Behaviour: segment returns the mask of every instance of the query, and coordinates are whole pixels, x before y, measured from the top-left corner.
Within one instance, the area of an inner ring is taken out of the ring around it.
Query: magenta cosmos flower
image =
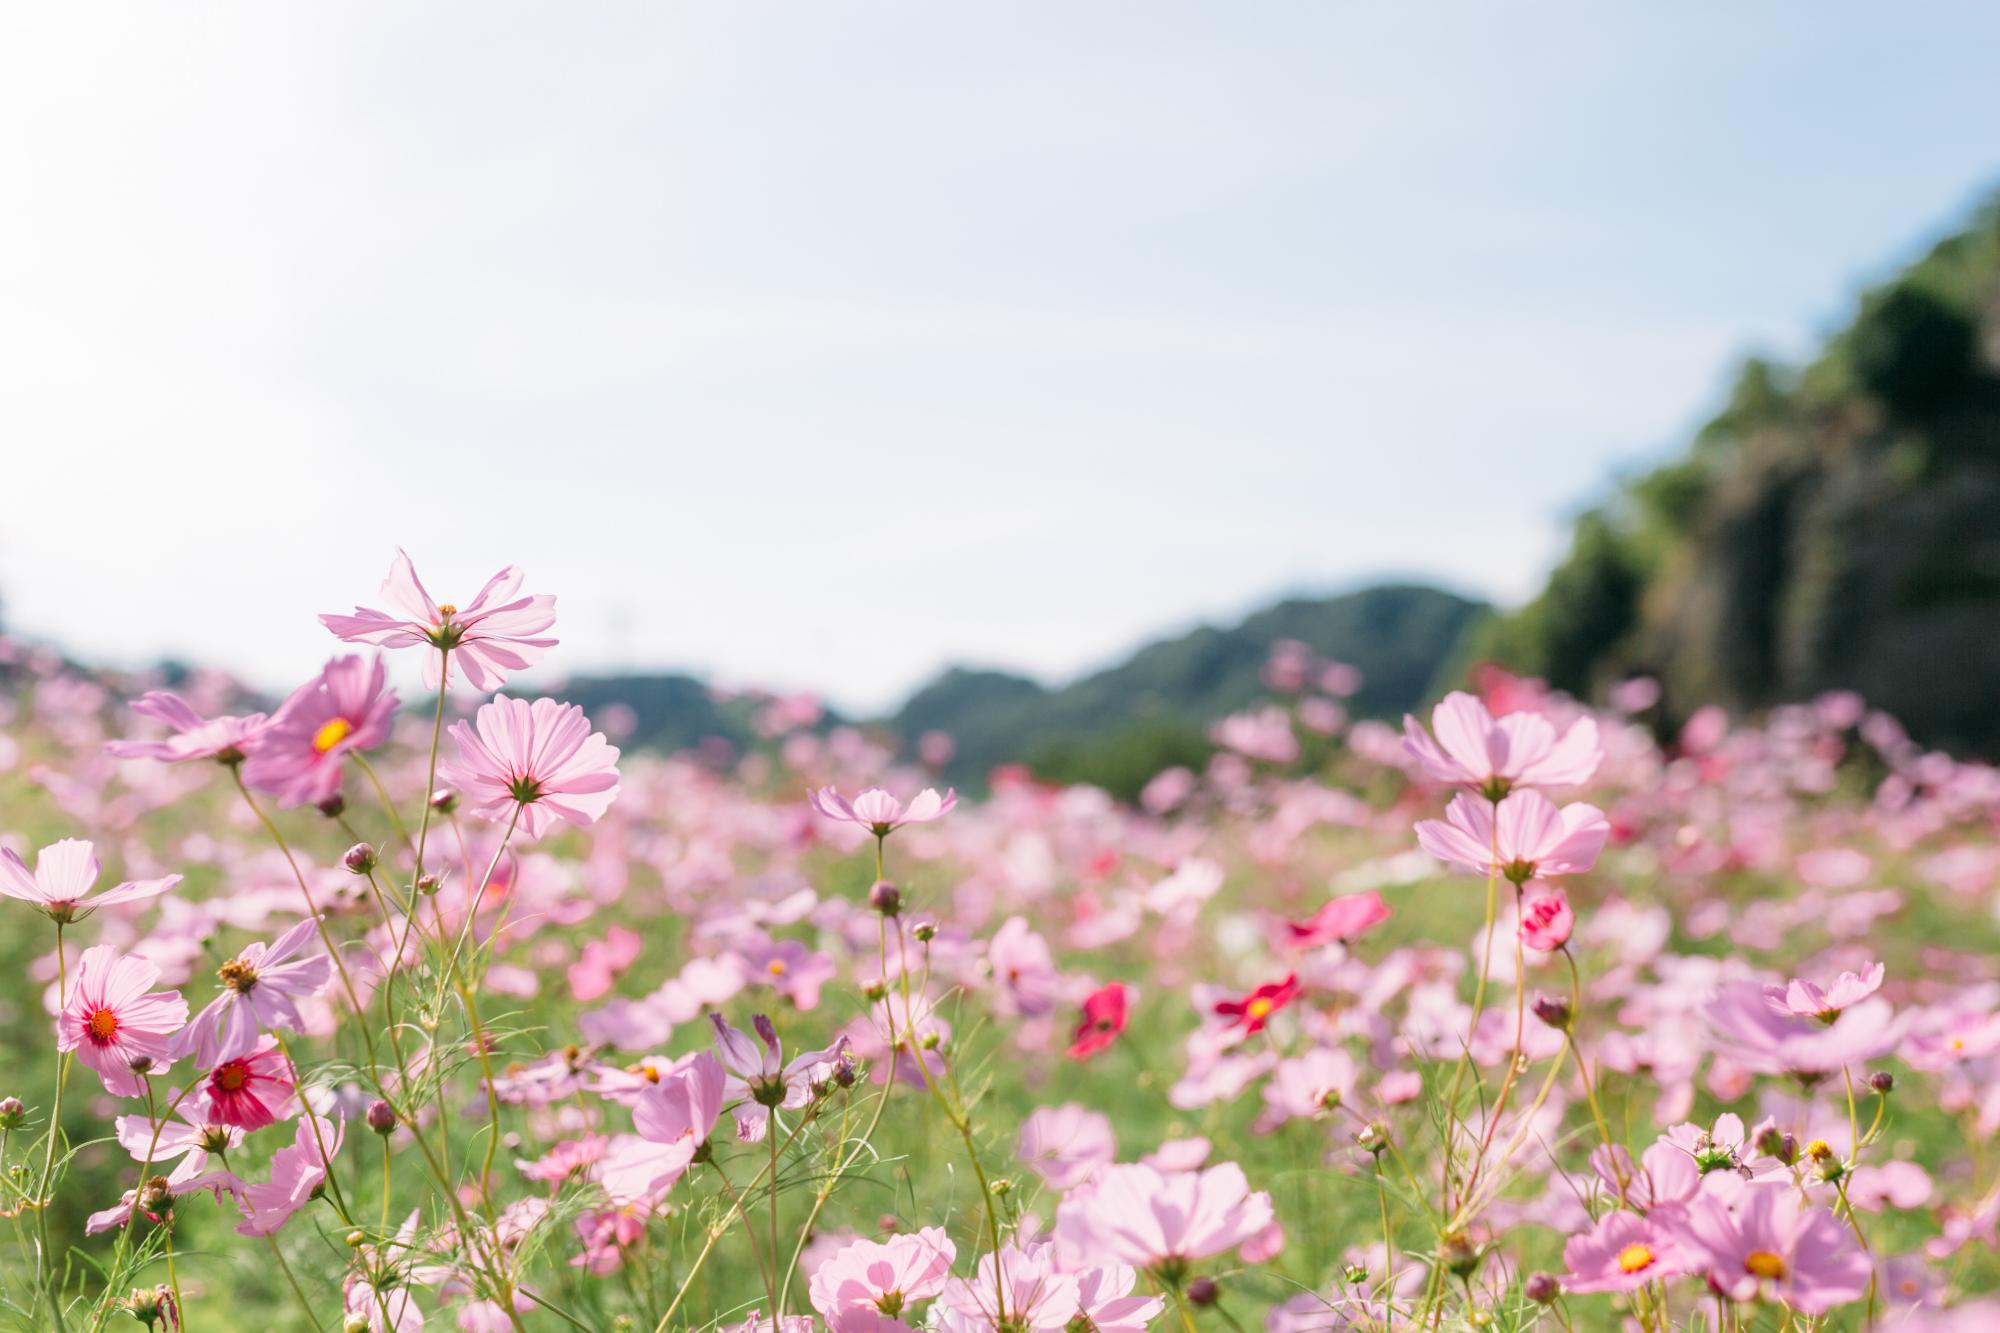
[[[929,1227],[912,1234],[895,1235],[883,1243],[859,1238],[834,1252],[814,1270],[809,1282],[809,1299],[833,1333],[884,1333],[909,1327],[901,1319],[915,1302],[933,1298],[944,1291],[957,1250],[942,1228]]]
[[[427,646],[440,651],[425,654],[424,667],[426,687],[438,687],[442,662],[462,670],[469,684],[484,693],[500,689],[509,674],[530,667],[558,640],[541,635],[553,625],[555,599],[552,595],[517,596],[524,574],[512,565],[493,576],[466,607],[434,602],[418,579],[408,555],[399,548],[380,592],[403,616],[357,607],[353,615],[324,614],[319,620],[341,640],[389,648]]]
[[[105,751],[117,758],[150,758],[172,763],[209,759],[225,763],[239,762],[254,747],[268,722],[264,713],[203,719],[183,698],[168,691],[150,691],[128,706],[133,713],[165,723],[173,734],[161,741],[120,740],[107,743]]]
[[[1566,1290],[1579,1293],[1634,1291],[1660,1278],[1688,1273],[1691,1263],[1677,1234],[1668,1228],[1665,1221],[1622,1210],[1607,1214],[1588,1232],[1571,1237],[1565,1245],[1564,1260],[1569,1272],[1561,1279]]]
[[[1562,889],[1551,889],[1528,897],[1522,909],[1519,928],[1522,941],[1528,947],[1543,952],[1551,952],[1566,945],[1574,928],[1575,914]]]
[[[384,666],[379,654],[371,662],[353,654],[330,660],[317,677],[298,688],[280,707],[250,753],[242,772],[246,785],[274,794],[282,807],[321,804],[340,793],[344,756],[380,745],[390,734],[397,703],[396,693],[386,688]]]
[[[288,1059],[280,1049],[274,1036],[261,1038],[248,1053],[220,1062],[211,1070],[203,1087],[211,1117],[219,1123],[253,1131],[291,1115],[296,1088]]]
[[[809,800],[813,808],[828,819],[861,825],[880,839],[903,825],[931,822],[950,812],[956,804],[955,789],[948,789],[942,798],[931,788],[924,789],[906,806],[881,788],[866,789],[850,803],[835,789],[830,787],[809,792]]]
[[[1455,690],[1435,707],[1432,720],[1435,739],[1413,717],[1406,714],[1404,748],[1437,781],[1471,787],[1495,803],[1521,785],[1573,786],[1588,781],[1603,758],[1597,724],[1585,716],[1560,734],[1546,717],[1534,712],[1516,711],[1496,720],[1477,697]]]
[[[1716,1196],[1697,1198],[1681,1226],[1692,1250],[1698,1251],[1711,1287],[1739,1303],[1771,1298],[1807,1315],[1819,1315],[1836,1305],[1861,1299],[1867,1289],[1872,1268],[1850,1229],[1825,1207],[1807,1206],[1787,1181],[1756,1185],[1739,1192],[1733,1209]]]
[[[188,1006],[178,991],[149,992],[161,974],[158,967],[140,956],[120,956],[113,946],[97,944],[82,953],[74,988],[58,1019],[58,1049],[75,1052],[79,1060],[98,1074],[108,1092],[118,1096],[143,1096],[147,1086],[139,1071],[158,1071],[170,1062],[173,1035],[187,1022]]]
[[[53,920],[63,925],[85,918],[99,908],[141,901],[158,896],[180,883],[181,875],[171,875],[157,879],[123,882],[92,897],[91,891],[101,871],[91,842],[67,838],[39,850],[33,872],[11,849],[0,849],[0,894],[34,904]]]
[[[529,838],[537,837],[559,819],[580,827],[595,823],[608,809],[619,793],[618,752],[600,732],[593,732],[581,708],[544,698],[529,702],[500,696],[480,708],[471,722],[459,721],[450,730],[459,754],[440,765],[440,774],[457,789],[473,812],[493,821],[511,820],[519,812],[519,830]]]
[[[1227,1162],[1204,1170],[1166,1175],[1143,1163],[1112,1165],[1101,1172],[1094,1187],[1065,1199],[1057,1214],[1057,1234],[1084,1252],[1141,1267],[1161,1266],[1184,1274],[1189,1262],[1225,1253],[1258,1236],[1274,1219],[1270,1195],[1251,1191],[1241,1167]]]
[[[292,927],[268,946],[259,940],[220,967],[218,975],[224,986],[222,994],[203,1009],[177,1038],[175,1056],[192,1055],[199,1066],[209,1068],[253,1050],[263,1029],[303,1031],[305,1024],[296,1002],[316,996],[330,981],[334,971],[330,957],[320,950],[300,956],[316,934],[318,918],[309,918]]]
[[[1604,812],[1591,805],[1576,802],[1559,809],[1537,791],[1521,789],[1495,804],[1460,793],[1447,807],[1445,821],[1421,820],[1415,826],[1420,845],[1430,855],[1478,874],[1498,873],[1519,886],[1534,878],[1585,872],[1594,865],[1610,831]]]

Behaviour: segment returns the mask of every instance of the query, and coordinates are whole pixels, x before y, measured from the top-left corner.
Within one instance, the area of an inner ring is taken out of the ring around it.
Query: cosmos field
[[[91,672],[9,640],[0,739],[0,1326],[17,1329],[899,1330],[1888,1329],[1999,1329],[1999,772],[1920,749],[1862,698],[1831,694],[1749,720],[1706,709],[1661,735],[1649,682],[1628,681],[1598,710],[1493,671],[1403,726],[1347,717],[1353,671],[1281,643],[1268,664],[1269,703],[1215,723],[1212,763],[1158,774],[1135,804],[1002,769],[976,798],[870,734],[773,698],[748,754],[620,753],[620,726],[512,683],[525,668],[562,665],[554,598],[508,569],[463,603],[435,600],[400,554],[378,596],[357,571],[353,614],[277,613],[270,631],[325,639],[326,671],[261,712],[219,671],[161,683]],[[424,667],[399,699],[382,666]]]

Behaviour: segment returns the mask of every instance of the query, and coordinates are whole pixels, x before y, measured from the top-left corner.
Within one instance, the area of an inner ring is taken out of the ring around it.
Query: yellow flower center
[[[89,1015],[87,1022],[90,1035],[100,1041],[107,1041],[115,1034],[119,1026],[119,1020],[116,1014],[108,1008],[98,1008]]]
[[[1784,1277],[1787,1271],[1785,1262],[1781,1256],[1768,1250],[1754,1250],[1745,1257],[1744,1266],[1746,1272],[1760,1279],[1778,1280]]]
[[[1949,1049],[1954,1053],[1962,1052],[1965,1048],[1965,1043],[1963,1038],[1955,1037],[1950,1040]]]
[[[257,983],[257,974],[253,966],[238,960],[230,960],[217,969],[220,980],[231,989],[240,993],[249,992]]]
[[[335,717],[322,725],[314,735],[312,744],[316,752],[323,754],[327,753],[349,736],[354,729],[351,723],[343,717]]]
[[[1618,1255],[1618,1265],[1621,1271],[1628,1274],[1639,1272],[1653,1264],[1656,1256],[1652,1250],[1644,1244],[1634,1243],[1623,1248]]]
[[[1259,997],[1250,1001],[1246,1007],[1246,1015],[1253,1020],[1262,1020],[1268,1017],[1275,1007],[1273,1001],[1264,997]]]
[[[1815,1139],[1808,1144],[1805,1150],[1806,1156],[1815,1162],[1823,1161],[1833,1155],[1830,1145],[1824,1139]]]
[[[448,619],[456,614],[458,610],[455,604],[447,603],[439,604],[438,611],[441,619]]]
[[[788,970],[786,964],[783,960],[774,958],[767,963],[767,970],[771,976],[784,976]]]

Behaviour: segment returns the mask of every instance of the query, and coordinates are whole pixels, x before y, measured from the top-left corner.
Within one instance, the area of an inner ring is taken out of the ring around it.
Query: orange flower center
[[[1259,997],[1250,1001],[1246,1007],[1246,1014],[1250,1019],[1260,1021],[1268,1017],[1275,1008],[1274,1002],[1270,999],[1265,997]]]
[[[212,1080],[214,1085],[227,1092],[239,1092],[249,1080],[249,1072],[246,1066],[241,1060],[227,1062],[216,1069]]]
[[[445,603],[438,606],[439,616],[443,619],[448,619],[457,613],[458,609],[455,604]]]
[[[98,1008],[90,1013],[87,1024],[90,1035],[100,1041],[107,1041],[113,1037],[120,1025],[117,1015],[108,1008]]]
[[[1768,1250],[1754,1250],[1745,1257],[1744,1266],[1746,1272],[1758,1278],[1774,1280],[1782,1279],[1787,1271],[1785,1262],[1781,1256]]]
[[[244,993],[254,988],[257,981],[257,974],[253,966],[240,960],[230,960],[222,965],[218,970],[219,979],[229,988],[239,993]]]
[[[784,976],[788,970],[786,963],[782,960],[774,958],[767,963],[767,970],[771,976]]]
[[[351,735],[354,729],[351,723],[343,717],[335,717],[323,724],[315,733],[312,744],[317,753],[325,754]]]
[[[1656,1256],[1647,1245],[1635,1243],[1622,1248],[1618,1256],[1618,1265],[1621,1271],[1628,1274],[1636,1273],[1654,1264]]]

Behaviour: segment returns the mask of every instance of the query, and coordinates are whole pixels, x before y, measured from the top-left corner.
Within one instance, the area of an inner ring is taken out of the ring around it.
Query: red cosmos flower
[[[1086,997],[1083,1003],[1083,1018],[1076,1029],[1073,1042],[1066,1053],[1073,1059],[1083,1060],[1109,1047],[1126,1028],[1128,1020],[1128,990],[1122,982],[1111,982]]]
[[[1240,1000],[1226,1000],[1216,1003],[1214,1011],[1217,1015],[1237,1020],[1229,1026],[1241,1027],[1247,1036],[1263,1030],[1271,1015],[1284,1007],[1298,996],[1300,989],[1296,974],[1291,972],[1280,982],[1260,985]]]

